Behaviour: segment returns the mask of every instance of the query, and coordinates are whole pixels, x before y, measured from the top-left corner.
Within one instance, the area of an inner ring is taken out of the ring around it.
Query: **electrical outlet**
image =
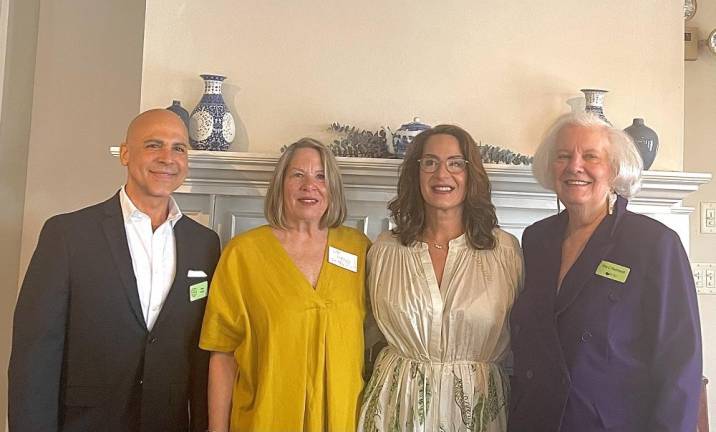
[[[716,203],[712,202],[701,202],[701,233],[716,233]]]
[[[691,263],[692,272],[696,289],[698,294],[716,294],[716,263]]]
[[[700,269],[693,268],[692,270],[694,279],[695,285],[697,289],[704,288],[704,280],[705,278],[704,271]]]

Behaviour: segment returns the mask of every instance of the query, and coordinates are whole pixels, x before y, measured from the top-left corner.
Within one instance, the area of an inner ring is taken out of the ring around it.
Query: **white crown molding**
[[[263,194],[280,155],[242,152],[220,152],[189,150],[189,174],[184,184],[177,192],[231,195],[258,195]],[[642,179],[642,190],[630,201],[634,205],[667,208],[681,207],[681,200],[712,179],[712,174],[669,171],[644,171]],[[491,181],[493,199],[508,205],[513,202],[518,207],[544,207],[535,202],[545,201],[554,206],[555,195],[538,184],[532,175],[530,167],[498,164],[486,164],[485,168]],[[353,158],[337,157],[347,191],[387,194],[394,193],[399,167],[402,160],[395,159]],[[111,155],[118,156],[119,147],[110,147]]]

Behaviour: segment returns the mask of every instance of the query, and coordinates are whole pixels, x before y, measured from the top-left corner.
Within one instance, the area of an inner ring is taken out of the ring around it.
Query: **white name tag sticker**
[[[353,272],[357,272],[358,262],[358,257],[355,255],[330,246],[329,245],[328,261],[330,263]]]

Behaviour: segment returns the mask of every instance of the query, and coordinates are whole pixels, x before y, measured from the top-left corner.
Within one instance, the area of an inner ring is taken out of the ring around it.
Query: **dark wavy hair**
[[[467,131],[455,125],[438,125],[421,133],[414,138],[400,168],[396,197],[389,202],[388,208],[396,225],[392,230],[403,245],[409,246],[414,244],[425,228],[425,213],[424,202],[420,188],[420,170],[418,161],[422,156],[425,145],[429,138],[435,135],[444,134],[452,136],[457,139],[464,158],[468,161],[466,168],[466,196],[463,205],[463,224],[468,242],[474,249],[492,249],[497,245],[492,230],[498,226],[495,208],[491,201],[491,186],[486,172],[482,163],[480,153],[474,140]]]

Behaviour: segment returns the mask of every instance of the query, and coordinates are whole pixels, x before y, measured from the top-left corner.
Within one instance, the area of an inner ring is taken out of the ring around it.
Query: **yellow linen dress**
[[[427,244],[420,242],[408,247],[401,245],[398,239],[389,232],[383,233],[372,246],[368,255],[368,286],[374,318],[389,344],[377,358],[371,379],[366,387],[360,412],[358,432],[505,432],[507,425],[509,383],[502,364],[509,353],[509,313],[522,283],[523,268],[521,250],[515,237],[499,229],[494,229],[497,245],[493,250],[476,250],[470,247],[464,235],[450,241],[441,287],[437,282]]]
[[[345,227],[329,229],[327,250],[315,290],[295,265],[268,226],[263,226],[238,235],[229,242],[222,254],[212,281],[199,344],[202,349],[221,352],[233,352],[238,368],[233,390],[230,430],[244,432],[355,431],[359,396],[362,389],[363,347],[363,321],[365,313],[365,257],[369,244],[367,237],[356,230]],[[357,268],[355,272],[329,262],[328,246],[357,257]]]

